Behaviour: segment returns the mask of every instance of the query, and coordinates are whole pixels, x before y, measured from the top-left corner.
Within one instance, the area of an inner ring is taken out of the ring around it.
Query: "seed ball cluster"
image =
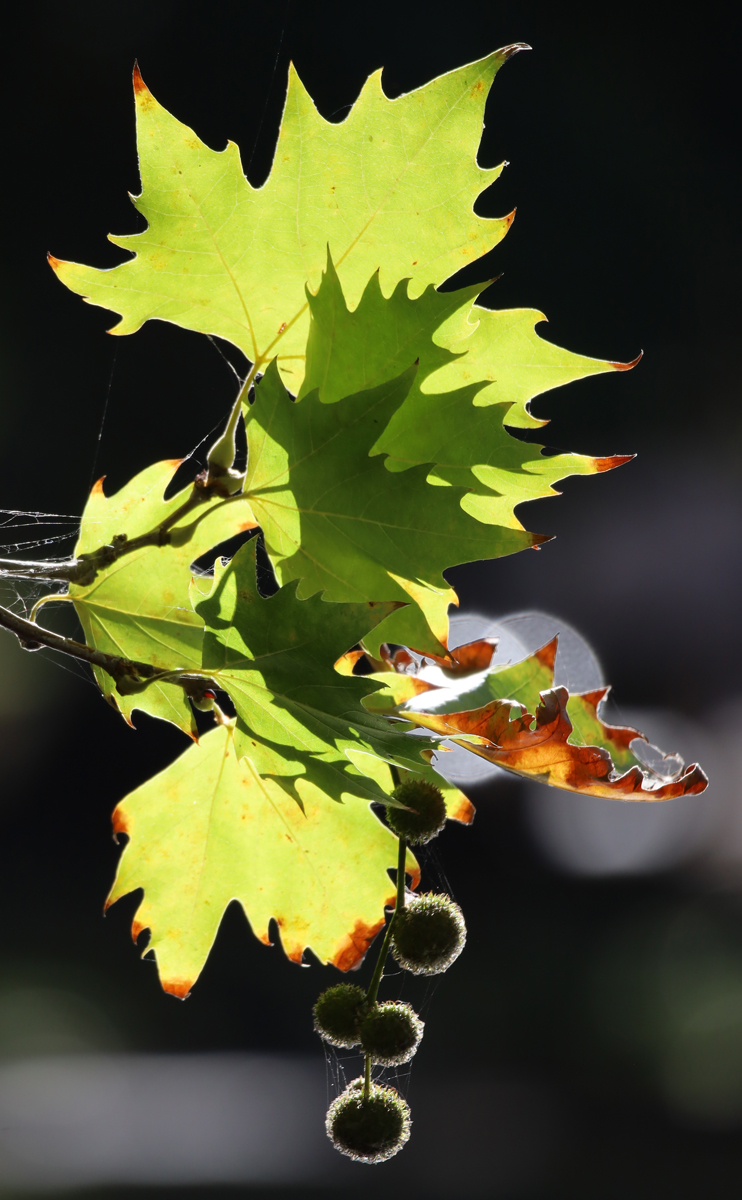
[[[428,893],[415,897],[397,916],[392,937],[392,952],[399,965],[414,974],[431,975],[442,973],[452,964],[462,951],[466,938],[465,924],[461,908],[445,894]]]
[[[446,822],[446,808],[443,794],[439,788],[422,780],[412,780],[399,784],[392,793],[392,799],[407,807],[401,808],[387,806],[386,813],[387,822],[392,831],[399,837],[414,845],[425,844],[440,833]]]
[[[362,1020],[360,1028],[360,1041],[364,1052],[370,1055],[373,1063],[387,1067],[400,1065],[409,1061],[415,1054],[423,1033],[424,1024],[408,1004],[397,1002],[383,1002],[372,1006]]]
[[[410,1138],[410,1108],[394,1088],[372,1082],[368,1099],[363,1096],[364,1079],[360,1077],[351,1083],[331,1105],[327,1113],[326,1131],[336,1150],[357,1161],[370,1164],[382,1162],[394,1156]]]
[[[329,988],[320,995],[314,1007],[314,1029],[328,1043],[338,1048],[351,1048],[360,1042],[360,1023],[366,1011],[366,995],[363,989],[355,985],[341,984]]]

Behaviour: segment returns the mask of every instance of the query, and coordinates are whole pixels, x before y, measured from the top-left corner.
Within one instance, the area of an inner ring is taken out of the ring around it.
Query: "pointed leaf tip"
[[[630,454],[628,455],[615,455],[602,458],[594,458],[593,461],[596,473],[602,473],[614,469],[631,461],[636,458],[636,454]]]
[[[136,60],[133,69],[132,79],[135,97],[139,97],[140,95],[150,95],[149,90],[143,79],[138,63]]]
[[[643,350],[641,350],[636,358],[628,363],[610,362],[609,364],[615,371],[627,371],[633,369],[640,362],[643,357]]]
[[[161,980],[163,991],[179,999],[184,1000],[189,997],[193,981],[180,979],[175,979]]]
[[[47,259],[48,263],[52,269],[56,272],[61,265],[61,260],[59,260],[49,252],[47,254]]]
[[[523,51],[528,51],[533,48],[527,43],[514,43],[502,48],[497,52],[497,56],[504,62],[508,60]]]
[[[556,636],[535,652],[533,656],[538,663],[545,667],[553,673],[558,646],[558,636]]]
[[[136,945],[140,934],[149,928],[147,924],[139,921],[135,918],[132,922],[131,931],[132,942]]]

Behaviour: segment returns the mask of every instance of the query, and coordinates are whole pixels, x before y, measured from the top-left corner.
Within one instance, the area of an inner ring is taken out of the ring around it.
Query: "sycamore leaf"
[[[318,113],[293,67],[272,170],[264,186],[255,190],[245,178],[237,147],[230,141],[223,152],[214,152],[156,101],[135,69],[134,81],[142,194],[133,201],[149,224],[145,233],[110,239],[135,257],[106,271],[51,259],[60,280],[88,300],[122,315],[115,333],[131,333],[153,317],[226,338],[259,365],[278,353],[287,384],[295,394],[301,384],[308,320],[304,287],[317,288],[328,243],[353,305],[375,269],[390,283],[411,275],[415,291],[440,282],[491,249],[505,234],[513,218],[487,219],[474,214],[474,201],[499,175],[503,166],[485,170],[475,163],[488,90],[500,66],[523,46],[504,48],[392,101],[383,94],[380,71],[371,76],[344,121],[333,125]]]
[[[324,590],[328,601],[396,600],[409,605],[375,630],[374,639],[398,642],[442,653],[448,628],[447,607],[456,597],[441,574],[446,566],[508,554],[546,540],[523,531],[478,522],[462,508],[465,488],[429,486],[427,465],[390,474],[381,455],[369,456],[372,447],[405,398],[417,372],[414,365],[397,378],[331,404],[323,404],[315,390],[296,404],[285,390],[273,363],[256,389],[256,401],[245,410],[249,462],[244,492],[263,531],[266,547],[281,583],[299,578],[299,598]]]
[[[415,714],[415,723],[448,736],[457,743],[503,768],[565,790],[623,800],[661,801],[704,791],[709,782],[698,764],[693,764],[669,781],[649,770],[644,771],[640,762],[621,773],[616,770],[609,747],[598,745],[576,745],[569,740],[574,730],[566,709],[570,694],[565,687],[544,691],[534,716],[521,708],[512,720],[513,704],[509,701],[495,701],[481,709],[447,715]],[[593,720],[603,731],[603,739],[612,748],[628,749],[622,738],[632,741],[643,737],[634,730],[611,730],[599,721],[596,705]]]
[[[456,743],[507,770],[570,791],[625,800],[661,801],[706,790],[708,778],[696,763],[684,769],[683,760],[675,755],[662,755],[638,730],[604,723],[599,713],[610,689],[606,687],[589,693],[570,695],[566,687],[552,687],[558,639],[553,640],[520,663],[494,669],[476,690],[461,697],[471,706],[464,711],[450,711],[452,702],[428,713],[401,711],[414,723],[448,737]],[[487,694],[497,697],[477,708]],[[392,712],[389,702],[383,711]]]
[[[653,762],[656,766],[663,757],[661,752],[649,753],[657,748],[650,747],[644,735],[632,728],[608,725],[599,718],[598,714],[611,689],[605,687],[592,692],[569,694],[565,711],[573,729],[567,741],[576,746],[600,745],[608,748],[615,769],[621,771]],[[464,696],[468,711],[486,705],[493,699],[514,701],[529,712],[536,712],[542,693],[553,688],[558,636],[518,663],[494,667],[478,687]],[[462,708],[460,700],[435,705],[437,713],[444,714]],[[672,755],[663,758],[673,765],[675,775],[683,765],[682,760]],[[422,684],[424,680],[406,674],[403,678]],[[388,703],[386,708],[377,707],[376,711],[384,711],[389,714],[394,711]],[[376,697],[375,693],[365,703],[371,703]],[[665,771],[654,771],[664,777]]]
[[[534,346],[523,347],[523,321],[509,321],[489,339],[487,356],[475,344],[482,335],[465,321],[479,287],[441,294],[430,286],[418,298],[408,295],[408,280],[401,281],[387,300],[381,291],[378,274],[372,276],[355,311],[349,309],[330,255],[317,295],[307,292],[311,315],[306,374],[299,399],[315,388],[326,404],[392,380],[417,360],[419,367],[405,400],[397,409],[370,452],[387,454],[386,469],[398,472],[423,463],[433,464],[428,482],[463,486],[468,492],[461,500],[462,508],[482,522],[523,529],[513,510],[522,502],[556,494],[551,485],[569,475],[601,473],[627,462],[631,455],[598,458],[577,454],[542,455],[540,446],[514,439],[505,428],[517,392],[501,386],[504,374],[516,370],[518,358],[528,353],[532,380],[556,377],[542,372],[557,349],[534,337]],[[448,347],[456,319],[455,334],[466,333],[455,356]],[[577,378],[589,372],[576,366],[569,378]],[[507,318],[513,314],[488,314]]]
[[[198,582],[194,588],[194,607],[206,625],[203,649],[203,668],[229,694],[237,713],[235,740],[238,756],[248,755],[259,773],[277,776],[295,796],[298,776],[305,776],[335,800],[349,794],[383,801],[383,794],[370,774],[359,772],[348,752],[359,750],[419,771],[422,751],[432,744],[401,732],[406,726],[369,713],[360,702],[377,687],[376,683],[334,671],[337,658],[394,608],[394,603],[330,604],[318,595],[299,601],[295,585],[288,585],[266,600],[257,593],[254,541],[250,541],[227,565],[217,564],[210,595],[198,599]]]
[[[347,971],[358,964],[384,923],[384,907],[394,903],[395,890],[387,870],[397,862],[397,840],[363,801],[337,805],[306,779],[296,781],[303,806],[297,805],[271,777],[261,777],[250,759],[237,757],[230,723],[208,733],[171,765],[128,796],[114,811],[114,830],[129,837],[107,905],[138,888],[145,891],[132,925],[134,940],[145,929],[152,931],[147,951],[153,950],[164,990],[184,998],[202,970],[227,905],[235,899],[242,905],[255,936],[270,945],[269,926],[274,919],[287,957],[298,963],[307,947],[321,960]],[[409,851],[406,864],[414,888],[419,880],[419,868]]]
[[[88,644],[105,652],[152,664],[157,669],[201,669],[203,621],[193,610],[188,596],[192,562],[206,551],[242,531],[256,527],[248,503],[241,497],[226,500],[216,497],[185,516],[170,529],[168,544],[141,546],[100,571],[91,586],[71,585],[70,592]],[[180,461],[163,461],[144,470],[112,497],[105,496],[102,479],[93,489],[82,518],[76,554],[91,553],[121,534],[131,540],[156,529],[183,505],[190,493],[190,486],[166,500],[162,499]],[[113,681],[107,673],[94,667],[98,683],[106,697],[113,700],[129,722],[135,708],[172,722],[193,736],[195,732],[194,716],[181,688],[167,683],[155,682],[136,695],[121,696],[113,691]]]

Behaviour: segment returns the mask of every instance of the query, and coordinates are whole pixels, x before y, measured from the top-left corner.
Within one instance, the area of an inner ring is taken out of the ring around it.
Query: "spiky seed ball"
[[[392,952],[398,963],[413,974],[432,975],[444,972],[452,964],[462,951],[466,938],[466,930],[462,910],[447,895],[428,893],[413,898],[397,916],[392,936]]]
[[[403,838],[413,845],[425,844],[440,833],[446,822],[446,808],[443,794],[439,788],[422,780],[409,780],[398,785],[392,793],[393,799],[406,806],[405,809],[387,806],[386,817],[390,828],[398,837]]]
[[[363,1098],[364,1079],[360,1077],[351,1083],[329,1108],[326,1121],[327,1134],[336,1149],[354,1160],[369,1164],[382,1162],[394,1156],[410,1138],[410,1108],[393,1087],[372,1083],[368,1098]]]
[[[314,1007],[314,1030],[326,1041],[337,1048],[350,1048],[358,1044],[360,1039],[360,1022],[366,1011],[366,995],[363,989],[355,985],[341,984],[329,988],[320,995]]]
[[[385,1002],[371,1006],[361,1023],[360,1038],[363,1050],[371,1056],[372,1062],[384,1066],[395,1066],[408,1062],[415,1054],[423,1033],[424,1025],[409,1004],[397,1002]]]

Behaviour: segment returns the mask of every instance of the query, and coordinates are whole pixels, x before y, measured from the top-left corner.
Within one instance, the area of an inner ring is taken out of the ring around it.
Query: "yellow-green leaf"
[[[134,78],[142,194],[133,201],[149,224],[144,233],[110,239],[135,257],[107,271],[52,259],[52,264],[63,283],[89,300],[122,315],[115,333],[131,333],[153,317],[226,338],[240,347],[251,361],[261,363],[277,354],[287,384],[294,393],[301,385],[308,320],[304,286],[317,287],[329,244],[351,303],[356,302],[374,269],[388,285],[410,275],[415,292],[440,282],[492,248],[505,234],[513,217],[486,219],[474,214],[474,200],[499,176],[502,166],[486,170],[475,163],[486,98],[496,71],[521,46],[509,46],[392,101],[382,92],[380,71],[371,76],[345,120],[331,124],[320,115],[293,68],[272,170],[264,186],[255,190],[245,178],[238,148],[230,141],[224,151],[214,152],[156,101],[136,70]]]
[[[249,759],[237,759],[230,724],[209,732],[170,766],[127,797],[114,812],[114,829],[128,836],[108,904],[141,887],[144,894],[133,921],[134,938],[147,928],[152,933],[147,949],[154,952],[163,989],[184,998],[202,971],[227,905],[235,899],[242,906],[255,936],[270,945],[270,923],[274,919],[285,954],[298,963],[308,947],[318,959],[348,971],[359,963],[384,922],[384,907],[394,902],[395,889],[387,871],[397,862],[397,841],[362,800],[338,805],[305,779],[296,781],[303,807],[298,806],[272,778],[261,777]],[[413,856],[408,852],[407,867],[415,887],[420,874]]]
[[[203,621],[193,610],[189,596],[192,562],[211,548],[256,524],[247,502],[241,496],[227,500],[214,497],[173,524],[165,544],[150,544],[125,554],[108,567],[101,569],[91,586],[71,585],[70,592],[88,644],[105,652],[148,663],[160,670],[201,668]],[[191,493],[187,487],[167,500],[162,498],[180,462],[164,461],[147,468],[111,497],[105,496],[102,479],[94,487],[84,511],[76,555],[88,554],[110,543],[116,536],[125,535],[131,541],[155,530],[179,509]],[[112,698],[129,721],[135,708],[174,723],[188,733],[195,734],[194,716],[181,688],[171,683],[155,682],[136,695],[121,696],[113,691],[113,681],[107,673],[94,667],[98,683],[106,698]]]

